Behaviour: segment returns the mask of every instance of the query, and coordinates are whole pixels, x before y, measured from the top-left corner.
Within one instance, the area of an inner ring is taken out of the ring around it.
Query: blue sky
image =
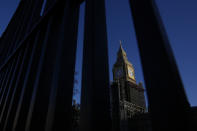
[[[197,64],[196,58],[197,56],[197,14],[197,7],[196,9],[197,1],[195,0],[155,0],[159,8],[160,13],[170,41],[177,63],[181,76],[187,95],[191,105],[197,105],[197,68],[196,70]],[[119,40],[122,40],[123,44],[123,47],[127,53],[128,59],[131,61],[135,68],[137,82],[143,81],[144,85],[145,86],[137,45],[133,24],[129,6],[128,0],[106,0],[107,27],[108,34],[109,58],[110,76],[110,80],[112,80],[112,67],[116,59],[116,54],[118,50],[119,46]],[[0,36],[5,29],[19,2],[19,0],[1,0],[0,5]],[[79,81],[76,87],[80,88],[82,57],[83,34],[84,22],[84,4],[81,5],[80,14],[79,30],[78,43],[76,69],[78,73],[76,77]],[[80,96],[76,96],[77,100],[79,100]]]

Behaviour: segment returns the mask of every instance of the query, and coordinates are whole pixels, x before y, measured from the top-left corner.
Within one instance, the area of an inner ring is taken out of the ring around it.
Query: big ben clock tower
[[[130,118],[136,114],[143,113],[144,113],[146,108],[145,101],[144,92],[144,88],[142,87],[142,83],[137,84],[136,81],[135,75],[135,71],[133,65],[128,61],[126,53],[122,47],[121,43],[120,41],[120,46],[119,50],[117,54],[117,59],[113,67],[113,82],[111,87],[112,93],[112,115],[117,115],[117,113],[118,113],[121,120],[126,120]]]

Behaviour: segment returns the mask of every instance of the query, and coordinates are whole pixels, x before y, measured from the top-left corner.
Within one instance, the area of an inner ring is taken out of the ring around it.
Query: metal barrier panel
[[[71,130],[72,100],[75,60],[77,37],[78,19],[80,2],[76,0],[67,0],[63,1],[59,0],[47,1],[47,3],[54,3],[47,6],[44,14],[41,18],[40,13],[43,1],[37,0],[26,1],[28,0],[22,0],[14,16],[11,21],[12,23],[3,35],[1,39],[1,49],[3,55],[0,67],[1,76],[0,113],[0,129],[3,130],[60,130]],[[13,33],[13,38],[7,43],[6,39],[10,38],[10,33]],[[17,22],[20,26],[13,28],[16,24]]]
[[[144,75],[148,96],[149,103],[153,126],[153,131],[162,131],[187,130],[189,126],[188,120],[188,113],[190,106],[186,96],[184,90],[182,83],[174,58],[170,45],[158,12],[154,0],[130,0],[130,2],[134,23],[135,28],[138,42],[143,69]]]
[[[0,41],[0,130],[5,131],[11,130],[15,131],[19,131],[23,130],[30,131],[40,130],[51,131],[65,130],[72,131],[72,105],[73,87],[75,67],[75,61],[79,13],[79,9],[80,5],[83,0],[47,0],[43,15],[39,16],[44,0],[21,0],[19,5]],[[130,0],[130,4],[137,36],[140,53],[148,95],[152,120],[152,130],[160,131],[195,130],[193,127],[194,123],[189,112],[191,108],[187,99],[171,49],[157,9],[153,0]],[[114,114],[111,119],[110,102],[108,56],[107,34],[106,27],[105,0],[85,0],[86,4],[85,21],[85,30],[83,56],[82,83],[80,130],[85,131],[120,130],[119,115]],[[116,100],[119,97],[116,90],[112,90],[116,96]],[[120,103],[114,103],[114,108],[118,107]],[[116,128],[112,128],[112,122],[116,123]],[[112,86],[118,88],[116,84]],[[119,110],[113,109],[117,112]]]

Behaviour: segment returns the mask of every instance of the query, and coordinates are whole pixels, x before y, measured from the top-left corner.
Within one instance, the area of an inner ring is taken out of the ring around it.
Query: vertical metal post
[[[28,33],[32,30],[32,26],[33,28],[35,24],[41,17],[40,14],[43,2],[45,1],[43,0],[33,0],[32,6],[31,7],[32,11],[30,13],[30,17],[28,21],[28,25],[26,29],[26,33]]]
[[[14,88],[10,103],[8,110],[8,113],[4,120],[3,129],[4,131],[11,130],[12,127],[11,126],[14,120],[15,112],[16,114],[16,109],[18,105],[18,100],[21,93],[21,82],[23,82],[24,74],[25,71],[26,73],[26,69],[27,61],[29,60],[28,56],[29,50],[28,51],[28,46],[24,46],[26,47],[22,48],[21,52],[25,51],[24,52],[23,56],[22,54],[22,58],[19,62],[20,64],[19,69],[17,73],[17,76],[15,78],[16,82],[15,85],[12,85],[12,88]]]
[[[105,6],[105,0],[86,0],[85,23],[85,35],[84,39],[83,60],[82,80],[81,109],[81,117],[80,124],[81,131],[92,131],[111,130],[110,106],[109,91],[109,80],[108,59],[108,55],[107,34],[106,29]]]
[[[3,71],[0,71],[0,86],[2,83],[3,75]],[[2,88],[3,87],[0,87],[0,93]]]
[[[40,34],[45,34],[45,31],[42,32],[44,33],[40,33],[40,32],[41,31],[37,32],[34,38],[36,39],[30,43],[30,48],[32,48],[30,57],[29,57],[30,59],[28,63],[27,71],[25,75],[24,81],[22,86],[21,93],[19,100],[19,103],[16,110],[16,114],[14,120],[13,127],[12,125],[12,130],[24,130],[25,128],[25,124],[27,116],[28,109],[30,104],[30,100],[32,93],[33,84],[35,79],[35,71],[36,67],[35,66],[37,65],[35,61],[38,61],[40,56],[41,51],[40,50],[42,49],[37,49],[42,47],[41,44],[44,41],[41,41],[43,35]]]
[[[50,17],[45,23],[46,28],[42,29],[41,32],[43,31],[47,32],[43,35],[43,38],[40,56],[37,61],[38,61],[36,68],[35,80],[33,81],[34,83],[32,86],[32,94],[30,100],[29,108],[27,114],[27,118],[25,126],[25,130],[29,130],[27,131],[34,130],[44,130],[44,125],[46,117],[48,102],[48,97],[50,88],[49,87],[51,79],[50,76],[52,71],[48,71],[52,69],[50,68],[49,67],[54,64],[50,64],[46,62],[46,51],[47,45],[50,46],[51,50],[55,48],[53,47],[51,47],[51,42],[47,43],[49,38],[49,34],[51,30],[52,17]],[[43,69],[43,64],[44,62],[47,63],[44,68]],[[52,63],[53,58],[54,57],[50,56],[51,62]],[[46,81],[48,81],[48,85],[47,83]],[[47,65],[47,64],[48,64],[48,68]]]
[[[0,100],[0,112],[3,112],[3,109],[4,105],[7,101],[7,96],[9,95],[7,95],[9,92],[10,91],[9,84],[12,78],[13,74],[13,72],[15,64],[15,57],[13,61],[10,61],[9,65],[10,63],[11,65],[10,69],[8,68],[10,71],[7,78],[6,85],[5,83],[4,88],[6,88],[3,93]]]
[[[10,105],[11,98],[13,94],[12,94],[14,89],[13,86],[15,83],[15,76],[17,75],[17,71],[19,67],[18,68],[19,64],[19,59],[21,58],[21,54],[19,55],[17,55],[16,58],[16,64],[15,62],[14,67],[13,71],[14,70],[10,81],[8,85],[9,91],[6,95],[7,95],[6,98],[6,102],[4,104],[2,109],[0,113],[0,127],[3,128],[1,127],[3,122],[4,125],[6,114],[7,116],[8,109]]]
[[[71,116],[72,98],[73,86],[75,63],[76,48],[77,32],[78,24],[79,4],[77,1],[69,0],[64,1],[58,1],[59,3],[55,5],[55,9],[52,13],[47,23],[48,27],[47,33],[43,42],[44,46],[42,50],[41,56],[39,60],[37,74],[35,82],[32,96],[30,104],[30,108],[28,113],[26,126],[26,130],[48,130],[46,131],[55,130],[71,130]]]
[[[181,80],[171,48],[159,14],[155,4],[154,0],[130,0],[130,3],[138,42],[143,69],[149,101],[153,127],[153,131],[169,131],[188,130],[188,116],[187,112],[190,108]]]
[[[50,8],[54,6],[54,4],[58,1],[56,0],[47,0],[44,10],[44,13],[48,12],[50,9]]]
[[[73,95],[74,77],[75,67],[76,55],[78,27],[79,11],[80,4],[78,0],[67,0],[64,2],[62,2],[63,8],[62,13],[63,13],[61,26],[59,27],[60,29],[60,33],[59,37],[56,38],[61,40],[58,43],[57,52],[54,69],[54,74],[52,79],[50,95],[50,102],[49,104],[46,125],[45,130],[48,131],[64,130],[71,131],[72,129],[71,125],[72,126],[71,122],[72,118],[72,99]]]
[[[5,74],[2,82],[0,86],[1,86],[2,89],[0,91],[0,100],[3,96],[3,94],[5,90],[6,89],[4,85],[5,85],[7,79],[10,71],[9,68],[9,64],[8,66],[5,70]]]
[[[0,115],[0,129],[4,130],[3,129],[3,128],[5,124],[6,118],[9,113],[10,107],[11,107],[13,106],[11,101],[14,99],[11,100],[12,97],[13,99],[13,93],[15,89],[16,91],[16,88],[13,88],[13,84],[14,86],[16,81],[18,71],[21,63],[20,62],[22,58],[22,54],[24,52],[17,54],[16,58],[17,57],[18,57],[17,60],[17,62],[14,69],[13,75],[11,79],[11,81],[9,85],[9,87],[12,91],[8,94],[10,99],[6,102],[6,108],[4,111],[3,109]]]

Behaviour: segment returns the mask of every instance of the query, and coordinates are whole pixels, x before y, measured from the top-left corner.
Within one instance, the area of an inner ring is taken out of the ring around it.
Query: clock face
[[[128,76],[133,79],[135,79],[134,75],[134,71],[133,68],[129,67],[128,68]]]
[[[132,77],[133,76],[133,72],[129,69],[128,72],[130,77],[131,76]]]
[[[116,70],[115,75],[116,78],[120,78],[121,77],[123,73],[122,68],[121,70],[120,68]]]

